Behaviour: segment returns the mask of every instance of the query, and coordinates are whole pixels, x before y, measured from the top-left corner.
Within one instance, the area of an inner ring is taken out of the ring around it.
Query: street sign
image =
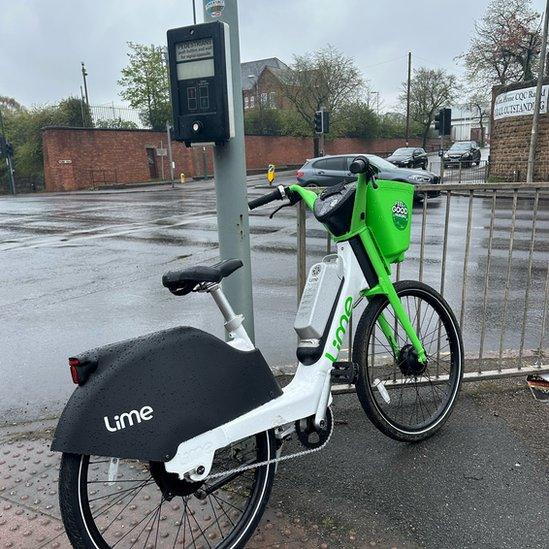
[[[156,151],[157,156],[161,157],[163,156],[167,156],[168,154],[168,152],[166,148],[157,148]]]
[[[235,129],[233,99],[233,86],[231,73],[230,40],[228,24],[219,21],[189,26],[169,30],[167,34],[168,46],[168,57],[174,126],[173,138],[190,146],[194,143],[208,143],[221,144],[235,136]]]

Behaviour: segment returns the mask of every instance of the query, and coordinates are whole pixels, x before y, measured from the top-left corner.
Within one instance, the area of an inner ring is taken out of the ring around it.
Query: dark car
[[[460,141],[452,144],[452,146],[445,152],[443,157],[444,167],[446,168],[455,166],[470,167],[474,164],[479,165],[481,158],[481,150],[475,141]]]
[[[426,151],[423,148],[405,147],[398,149],[386,159],[397,167],[412,168],[421,168],[426,170],[428,165],[428,157]]]
[[[359,154],[348,154],[314,158],[307,161],[296,173],[297,181],[304,186],[313,186],[325,187],[337,184],[342,181],[351,182],[356,181],[356,175],[349,172],[349,167],[352,162]],[[432,172],[411,169],[399,168],[386,160],[375,155],[365,154],[370,162],[378,171],[377,178],[405,182],[412,184],[439,184],[440,178]],[[440,192],[428,192],[428,196],[437,196]]]

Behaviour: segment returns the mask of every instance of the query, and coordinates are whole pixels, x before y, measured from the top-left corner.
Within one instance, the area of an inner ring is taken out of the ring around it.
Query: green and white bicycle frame
[[[354,306],[364,297],[369,298],[381,294],[386,296],[398,320],[416,351],[420,362],[426,361],[425,351],[407,314],[399,299],[392,282],[390,265],[381,252],[365,220],[365,208],[367,189],[374,182],[368,182],[363,174],[359,174],[349,233],[333,238],[337,243],[337,262],[341,281],[340,291],[333,295],[323,295],[322,298],[335,305],[322,353],[317,361],[307,365],[299,363],[293,380],[284,388],[281,396],[235,419],[180,444],[173,459],[165,463],[166,470],[198,482],[210,474],[215,452],[229,444],[269,429],[275,429],[284,436],[296,420],[314,416],[317,427],[325,419],[327,408],[331,402],[331,372],[338,357]],[[209,290],[221,311],[230,335],[229,344],[242,350],[250,350],[254,348],[241,322],[242,317],[235,314],[219,286]],[[355,237],[359,238],[365,252],[371,263],[377,282],[369,285],[355,251],[349,241]],[[315,192],[297,185],[291,185],[290,191],[299,195],[311,211],[318,196]],[[396,357],[400,349],[395,336],[394,327],[383,317],[380,322],[380,327],[390,343]]]

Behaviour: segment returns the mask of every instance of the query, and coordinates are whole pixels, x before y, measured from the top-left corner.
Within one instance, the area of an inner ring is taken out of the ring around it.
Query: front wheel
[[[391,438],[401,441],[413,442],[425,439],[433,435],[448,418],[457,398],[463,375],[463,348],[460,330],[452,310],[440,294],[426,284],[414,281],[400,281],[395,284],[395,289],[428,356],[425,365],[417,360],[417,354],[402,326],[396,318],[387,298],[381,295],[373,297],[359,320],[354,340],[353,360],[358,366],[356,389],[360,401],[368,417],[378,429]]]
[[[262,515],[273,484],[275,465],[270,464],[202,482],[179,479],[178,475],[166,471],[163,463],[69,454],[63,454],[59,482],[60,509],[67,534],[73,546],[80,549],[192,547],[221,548],[242,548],[252,535]],[[212,473],[227,471],[247,465],[276,458],[276,441],[272,431],[266,431],[233,444],[216,452]]]

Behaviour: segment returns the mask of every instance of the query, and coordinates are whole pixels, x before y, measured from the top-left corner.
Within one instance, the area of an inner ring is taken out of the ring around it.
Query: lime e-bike
[[[162,283],[176,296],[196,291],[209,292],[222,313],[229,336],[228,343],[193,327],[179,327],[85,352],[68,360],[74,383],[78,384],[59,422],[51,448],[62,452],[59,487],[62,518],[72,545],[83,548],[134,547],[243,547],[255,530],[269,498],[277,462],[321,449],[328,443],[334,424],[330,407],[332,380],[353,383],[366,414],[383,433],[400,441],[418,441],[433,435],[448,417],[456,401],[463,373],[463,351],[459,326],[448,304],[436,291],[422,283],[410,281],[392,282],[390,264],[402,261],[409,245],[413,188],[408,184],[377,179],[366,157],[357,157],[350,167],[358,176],[356,184],[338,185],[320,193],[297,185],[284,186],[250,202],[250,209],[278,200],[303,201],[331,234],[338,250],[311,268],[296,319],[298,368],[291,382],[282,389],[243,328],[243,317],[234,313],[219,284],[243,264],[237,259],[165,273]],[[351,362],[337,360],[353,309],[364,298],[368,303],[357,325]],[[284,453],[289,436],[300,443],[298,452]]]

